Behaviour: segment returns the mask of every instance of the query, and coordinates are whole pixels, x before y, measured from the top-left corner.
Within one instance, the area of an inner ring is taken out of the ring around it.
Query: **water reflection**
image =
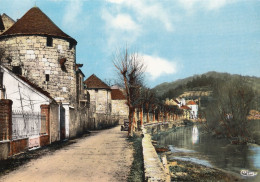
[[[198,129],[196,125],[194,125],[192,131],[192,143],[195,144],[198,142],[199,138],[199,133]]]
[[[251,147],[247,145],[231,145],[229,140],[221,139],[217,139],[205,133],[200,133],[200,126],[194,126],[192,127],[184,127],[180,128],[173,132],[170,132],[166,135],[160,136],[160,135],[155,138],[158,142],[159,145],[170,146],[171,152],[177,152],[181,149],[182,151],[189,150],[196,151],[200,155],[204,156],[213,166],[237,173],[238,175],[242,169],[246,169],[252,171],[258,171],[257,180],[260,176],[260,146]]]

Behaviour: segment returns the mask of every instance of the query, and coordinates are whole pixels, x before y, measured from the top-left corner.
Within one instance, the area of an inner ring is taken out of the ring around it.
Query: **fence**
[[[19,139],[28,137],[33,136],[37,136],[41,134],[43,134],[47,132],[46,121],[46,116],[39,113],[26,112],[24,113],[20,111],[13,111],[12,114],[12,139]]]

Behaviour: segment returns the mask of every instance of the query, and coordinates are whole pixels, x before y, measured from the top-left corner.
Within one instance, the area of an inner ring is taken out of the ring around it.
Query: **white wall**
[[[187,106],[191,108],[190,114],[191,112],[190,118],[193,114],[193,117],[196,117],[192,119],[196,119],[198,114],[198,105],[189,105]]]
[[[48,104],[50,103],[50,99],[46,96],[43,94],[39,92],[29,85],[20,79],[15,75],[3,67],[2,70],[4,72],[3,79],[3,85],[6,90],[5,97],[7,99],[9,99],[13,101],[12,110],[17,110],[22,111],[22,107],[23,105],[23,110],[27,112],[41,112],[40,105],[44,104]]]
[[[104,114],[108,112],[109,113],[112,111],[110,110],[109,109],[109,105],[111,105],[111,91],[106,89],[98,89],[96,92],[95,89],[88,89],[88,91],[90,95],[90,102],[95,102],[96,106],[96,113],[104,113]]]

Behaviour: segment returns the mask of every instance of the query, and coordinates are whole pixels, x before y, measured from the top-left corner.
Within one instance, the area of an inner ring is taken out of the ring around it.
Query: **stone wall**
[[[69,41],[62,39],[57,38],[53,38],[53,43],[52,48],[46,45],[47,41],[47,37],[43,36],[24,36],[2,37],[0,41],[0,47],[5,49],[5,56],[4,64],[11,69],[14,66],[20,66],[22,69],[22,75],[26,77],[31,81],[43,88],[50,93],[52,97],[56,98],[57,97],[64,98],[63,102],[70,102],[74,103],[76,100],[76,84],[75,61],[75,47],[70,48]],[[64,57],[66,60],[63,68],[60,60]],[[49,75],[49,81],[47,81],[47,75]]]
[[[96,89],[90,89],[92,90],[88,90],[90,95],[90,102],[93,103],[93,101],[96,105],[96,113],[111,113],[111,92],[110,90],[102,89],[94,90]]]
[[[152,145],[150,133],[149,135],[144,127],[143,129],[143,134],[144,136],[142,140],[143,153],[144,165],[145,181],[151,182],[154,181],[159,182],[157,181],[166,182],[170,182],[170,174],[168,173],[166,173],[166,171],[155,150],[154,146]]]
[[[51,142],[59,141],[60,139],[60,130],[59,113],[59,105],[57,104],[52,104],[54,103],[50,104],[50,130]]]
[[[86,123],[87,115],[85,115],[84,110],[78,109],[79,108],[73,109],[75,108],[71,108],[69,109],[70,123],[69,130],[70,136],[68,137],[74,137],[78,136],[84,132],[84,129],[87,127],[84,125],[88,125]]]
[[[112,115],[118,116],[119,118],[119,124],[123,124],[123,120],[126,119],[128,119],[129,111],[129,109],[127,105],[126,104],[126,100],[112,100]]]
[[[5,142],[1,142],[0,140],[0,160],[7,159],[9,155],[10,151],[10,142],[9,141]]]
[[[129,109],[127,105],[126,104],[126,100],[112,100],[112,114],[124,115],[128,115],[129,113]]]

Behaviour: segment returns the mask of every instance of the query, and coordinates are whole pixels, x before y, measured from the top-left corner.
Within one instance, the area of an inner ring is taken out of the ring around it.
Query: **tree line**
[[[159,99],[154,91],[146,87],[144,81],[144,75],[146,67],[145,66],[141,56],[135,52],[131,52],[127,49],[117,51],[114,56],[113,63],[117,71],[118,75],[118,84],[124,87],[126,99],[126,103],[129,109],[129,117],[128,115],[129,122],[129,126],[128,135],[132,135],[134,129],[134,125],[136,121],[134,116],[136,111],[147,113],[146,117],[147,122],[149,122],[149,113],[152,113],[157,116],[157,120],[160,121],[165,117],[169,116],[169,114],[176,114],[180,115],[182,111],[176,106],[169,106],[165,104],[163,100]]]
[[[225,74],[218,78],[211,76],[202,75],[194,78],[190,81],[173,89],[170,90],[160,97],[158,97],[154,91],[144,86],[144,79],[145,65],[143,64],[142,57],[135,53],[130,53],[126,48],[124,51],[118,52],[113,62],[117,70],[121,83],[124,87],[126,93],[127,103],[129,110],[129,129],[128,134],[131,135],[133,131],[134,113],[135,115],[136,110],[141,110],[148,113],[156,113],[159,121],[161,116],[164,117],[169,113],[173,113],[180,116],[183,112],[176,106],[170,106],[165,104],[164,101],[167,97],[171,99],[177,97],[186,91],[193,89],[203,90],[211,90],[212,92],[211,98],[204,110],[201,111],[201,116],[206,119],[205,126],[207,130],[215,133],[216,135],[231,138],[239,138],[239,141],[243,141],[246,142],[250,140],[250,136],[248,116],[251,109],[255,109],[257,107],[259,95],[252,87],[246,77],[238,76],[232,77],[228,74]],[[149,121],[148,114],[147,115],[147,121]]]

